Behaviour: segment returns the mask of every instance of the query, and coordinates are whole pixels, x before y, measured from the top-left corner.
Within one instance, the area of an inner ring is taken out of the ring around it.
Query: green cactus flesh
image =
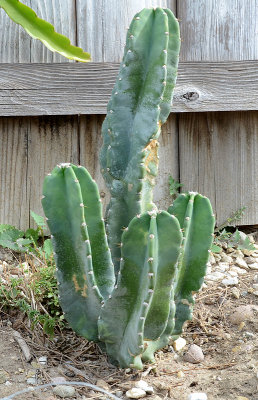
[[[114,282],[114,273],[105,235],[104,223],[101,217],[101,206],[95,183],[83,167],[76,167],[70,164],[62,164],[54,169],[45,179],[43,187],[43,196],[42,203],[52,237],[57,268],[57,277],[59,288],[60,303],[65,314],[66,319],[76,332],[90,340],[98,340],[97,321],[103,299],[112,291]],[[93,213],[89,216],[88,209]],[[97,250],[100,254],[94,255]]]
[[[107,353],[123,367],[129,366],[140,369],[142,368],[141,356],[148,344],[145,338],[147,334],[147,340],[158,338],[166,328],[170,309],[170,294],[177,260],[179,255],[182,238],[179,224],[176,218],[172,218],[167,212],[163,211],[158,214],[154,213],[145,213],[131,221],[128,228],[122,235],[122,257],[120,261],[120,270],[117,283],[111,297],[103,304],[99,322],[99,338],[106,343]],[[169,243],[166,235],[173,238],[173,244]]]
[[[124,56],[108,107],[107,116],[102,127],[103,143],[100,158],[102,172],[111,193],[111,200],[107,215],[107,230],[112,256],[117,270],[119,269],[120,249],[118,245],[121,241],[122,229],[128,226],[131,219],[138,214],[155,209],[152,199],[152,192],[158,167],[158,140],[161,125],[165,122],[170,111],[173,91],[175,84],[180,44],[178,23],[171,11],[167,9],[156,8],[156,9],[145,9],[135,16],[128,30]]]
[[[178,263],[178,271],[175,283],[175,302],[176,306],[175,327],[172,334],[175,338],[181,334],[184,321],[192,319],[192,311],[194,302],[193,293],[198,291],[201,287],[206,271],[206,267],[209,256],[209,250],[212,243],[215,220],[210,202],[207,197],[201,195],[196,193],[190,193],[188,194],[181,194],[168,209],[168,212],[175,216],[179,221],[183,234],[183,240],[180,257]]]

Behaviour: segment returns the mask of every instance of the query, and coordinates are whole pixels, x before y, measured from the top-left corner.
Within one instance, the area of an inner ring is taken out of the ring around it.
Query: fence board
[[[29,216],[28,183],[27,179],[28,169],[28,163],[27,159],[28,151],[28,132],[30,123],[28,118],[0,118],[1,145],[0,148],[0,167],[1,175],[0,179],[1,185],[0,208],[0,223],[7,223],[15,225],[19,227],[29,227]]]
[[[99,0],[76,0],[77,17],[78,45],[91,53],[93,62],[121,62],[126,36],[126,30],[135,14],[145,7],[159,7],[169,8],[175,12],[176,8],[176,0],[118,0],[111,0],[107,1]]]
[[[78,64],[0,64],[0,115],[8,116],[15,115],[68,115],[80,113],[87,114],[105,114],[107,105],[118,70],[118,63],[90,63],[86,65]],[[253,110],[258,108],[258,61],[219,62],[215,63],[203,62],[180,62],[178,78],[172,108],[173,112],[182,112]]]
[[[39,40],[33,39],[19,26],[10,19],[3,9],[0,8],[0,24],[1,28],[0,47],[0,61],[1,63],[56,62],[70,62],[66,58],[47,49]],[[23,0],[22,3],[30,7],[36,12],[39,17],[44,19],[54,25],[56,31],[69,37],[72,43],[76,45],[76,25],[75,4],[75,0]]]
[[[244,205],[248,207],[240,223],[245,225],[258,223],[257,205],[258,197],[258,183],[254,171],[258,172],[258,156],[257,152],[258,140],[258,133],[257,128],[258,116],[257,112],[248,112],[183,114],[179,116],[180,179],[187,190],[197,190],[210,197],[218,216],[218,223],[222,222],[232,213]],[[180,59],[184,62],[214,62],[258,59],[257,37],[258,7],[258,0],[226,0],[181,0],[177,2],[178,16],[181,21],[182,47]],[[225,97],[227,94],[227,83],[225,82]]]

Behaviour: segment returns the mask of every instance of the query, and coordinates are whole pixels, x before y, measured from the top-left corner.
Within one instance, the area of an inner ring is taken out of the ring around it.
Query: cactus
[[[173,91],[176,79],[180,44],[178,23],[170,10],[158,8],[156,10],[150,9],[144,9],[134,17],[128,31],[124,55],[117,78],[107,110],[107,116],[104,122],[102,132],[104,142],[100,155],[100,161],[103,175],[111,194],[111,198],[107,214],[107,230],[109,243],[115,267],[119,269],[120,250],[117,244],[121,242],[122,229],[127,226],[132,218],[136,215],[146,211],[152,210],[155,206],[152,201],[152,192],[158,167],[158,140],[161,126],[166,120],[170,111]]]
[[[124,56],[108,108],[108,112],[102,128],[103,142],[100,158],[103,174],[111,194],[111,200],[107,210],[106,225],[102,215],[102,206],[96,184],[84,167],[67,164],[60,164],[45,178],[42,203],[54,245],[60,300],[66,319],[75,331],[86,338],[100,343],[112,360],[121,367],[142,368],[145,361],[153,362],[155,351],[167,345],[170,339],[181,333],[183,324],[191,315],[193,300],[192,291],[199,291],[205,272],[214,220],[208,199],[198,194],[181,195],[167,211],[159,211],[151,198],[158,166],[158,140],[161,126],[166,120],[169,113],[175,81],[180,43],[178,23],[169,9],[143,9],[135,16],[128,32]]]

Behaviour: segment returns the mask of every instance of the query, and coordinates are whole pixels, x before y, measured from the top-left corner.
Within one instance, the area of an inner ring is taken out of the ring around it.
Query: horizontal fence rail
[[[80,64],[76,63],[34,64],[20,64],[0,64],[0,116],[64,115],[83,114],[105,114],[108,100],[118,72],[119,64],[115,63],[94,63]],[[234,62],[180,62],[172,109],[174,112],[196,112],[221,111],[258,110],[258,61],[238,61]]]

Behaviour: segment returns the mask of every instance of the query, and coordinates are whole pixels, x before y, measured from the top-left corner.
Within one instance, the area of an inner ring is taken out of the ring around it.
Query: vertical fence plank
[[[139,2],[138,0],[111,0],[107,1],[103,0],[76,0],[78,35],[78,45],[88,50],[91,53],[93,62],[120,62],[122,58],[126,35],[126,30],[135,14],[145,7],[153,7],[158,6],[172,9],[170,10],[175,11],[176,0],[143,0]]]
[[[29,204],[31,210],[41,215],[44,215],[41,205],[42,187],[44,177],[59,163],[64,163],[71,162],[77,164],[79,163],[78,128],[78,116],[52,116],[50,117],[39,117],[31,118],[31,128],[29,132],[28,149],[28,182]]]
[[[77,164],[79,155],[78,142],[78,116],[73,117],[14,118],[0,119],[0,136],[2,157],[0,174],[2,186],[0,205],[1,223],[10,223],[22,228],[27,228],[31,222],[28,211],[32,210],[42,215],[40,200],[44,175],[53,168],[56,163],[73,161]],[[0,45],[0,62],[69,62],[66,58],[47,49],[40,41],[30,38],[26,32],[16,24],[0,8],[0,21],[1,29]],[[38,16],[53,24],[56,31],[69,37],[72,43],[76,44],[77,35],[76,22],[76,5],[75,0],[23,0],[22,2],[32,8]],[[8,173],[10,177],[6,177],[6,170],[3,157],[7,157]],[[26,152],[23,143],[27,143]]]
[[[0,181],[1,192],[0,199],[0,223],[8,223],[17,226],[29,227],[28,197],[27,182],[28,167],[27,163],[28,145],[28,133],[30,126],[30,122],[29,118],[9,118],[2,117],[0,120],[1,144],[0,149],[0,172],[1,170]]]
[[[240,224],[258,224],[257,208],[258,196],[258,185],[257,180],[252,173],[246,171],[258,171],[258,156],[257,152],[258,140],[258,133],[255,126],[258,116],[257,112],[229,112],[231,113],[185,114],[179,115],[180,179],[187,190],[199,191],[209,196],[216,211],[218,224],[224,221],[231,214],[243,206],[248,206]],[[257,27],[258,19],[258,0],[248,0],[244,2],[240,0],[185,0],[177,0],[178,15],[181,26],[182,46],[180,60],[185,61],[224,61],[257,59],[258,55]],[[250,153],[250,143],[252,143],[252,150]],[[251,128],[247,132],[247,127]]]

